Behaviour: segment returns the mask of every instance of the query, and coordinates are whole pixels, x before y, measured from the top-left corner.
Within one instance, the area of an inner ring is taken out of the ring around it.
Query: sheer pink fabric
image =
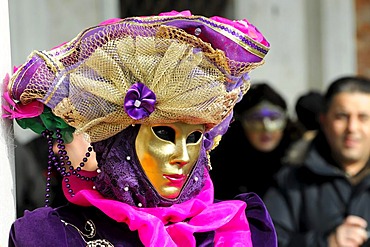
[[[206,183],[200,194],[193,199],[180,204],[175,204],[169,207],[146,208],[134,207],[122,202],[105,198],[97,191],[93,189],[93,182],[89,181],[82,181],[74,176],[69,179],[69,183],[73,186],[74,190],[75,196],[71,197],[65,186],[63,186],[65,195],[70,202],[82,206],[95,206],[111,218],[117,221],[126,223],[132,231],[138,230],[140,239],[145,246],[182,246],[187,247],[196,245],[193,233],[215,231],[215,246],[252,246],[251,235],[249,224],[245,215],[246,203],[242,201],[234,200],[213,203],[213,185],[207,173]],[[95,172],[84,172],[80,174],[89,177],[96,176]]]

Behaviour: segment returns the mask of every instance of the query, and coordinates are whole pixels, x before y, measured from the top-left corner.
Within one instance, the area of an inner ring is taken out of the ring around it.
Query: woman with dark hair
[[[236,194],[247,192],[256,192],[261,198],[272,183],[274,174],[281,168],[281,160],[291,143],[298,139],[302,135],[299,129],[288,116],[286,103],[282,96],[266,83],[259,83],[253,84],[245,96],[234,108],[235,121],[231,124],[229,130],[223,137],[218,148],[212,152],[211,159],[212,168],[211,175],[214,182],[215,192],[215,198],[222,199],[232,199]],[[231,168],[229,164],[233,164]]]

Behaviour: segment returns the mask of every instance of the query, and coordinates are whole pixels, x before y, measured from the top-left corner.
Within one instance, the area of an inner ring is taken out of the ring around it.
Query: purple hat
[[[28,61],[20,67],[10,79],[7,98],[13,107],[6,109],[11,113],[10,118],[31,118],[33,112],[34,118],[45,113],[46,109],[56,118],[62,119],[67,125],[78,133],[87,133],[93,143],[113,136],[129,126],[136,124],[152,124],[176,122],[182,121],[191,124],[205,124],[207,132],[229,117],[235,105],[249,88],[248,72],[262,64],[269,49],[269,44],[260,32],[246,20],[233,21],[220,17],[209,18],[193,15],[188,11],[179,12],[173,11],[155,16],[136,17],[121,19],[111,19],[81,32],[76,38],[49,51],[34,51],[29,57]],[[28,106],[31,102],[35,106],[30,110]]]

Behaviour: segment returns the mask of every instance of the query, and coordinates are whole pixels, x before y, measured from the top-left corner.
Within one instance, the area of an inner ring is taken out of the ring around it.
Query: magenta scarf
[[[167,207],[145,208],[135,207],[119,201],[104,198],[99,192],[93,189],[94,185],[92,181],[82,181],[74,176],[71,176],[69,182],[73,187],[76,194],[72,198],[65,185],[63,186],[65,196],[71,203],[83,206],[94,206],[116,221],[126,223],[132,231],[138,231],[141,242],[146,246],[180,246],[187,247],[196,245],[193,233],[215,231],[214,246],[252,246],[251,233],[249,225],[245,213],[246,203],[238,200],[230,200],[217,203],[213,203],[213,185],[211,180],[206,170],[206,179],[205,186],[196,197],[183,203],[177,204]],[[84,171],[80,174],[89,177],[97,176],[96,172],[88,172]]]

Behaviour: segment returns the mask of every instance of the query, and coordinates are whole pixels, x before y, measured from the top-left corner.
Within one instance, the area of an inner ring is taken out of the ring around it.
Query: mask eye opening
[[[163,140],[172,142],[173,144],[175,141],[175,131],[171,127],[165,126],[154,126],[156,127],[152,127],[153,133],[159,138]]]
[[[199,131],[195,131],[193,132],[187,137],[186,142],[188,144],[194,144],[198,142],[201,138],[203,134],[203,133]]]

